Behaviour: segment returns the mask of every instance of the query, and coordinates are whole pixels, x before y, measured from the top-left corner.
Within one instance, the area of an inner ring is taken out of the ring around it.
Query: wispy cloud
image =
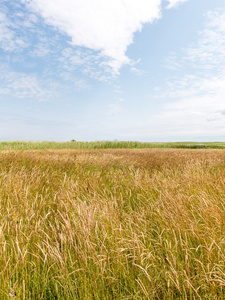
[[[48,42],[46,38],[43,38],[40,42],[39,41],[30,52],[31,55],[35,57],[41,57],[39,58],[45,57],[52,53],[53,52],[50,47],[49,48]]]
[[[221,11],[217,11],[215,12],[209,12],[206,16],[208,20],[204,30],[200,32],[200,36],[198,44],[194,47],[187,49],[186,61],[199,69],[203,71],[217,70],[218,72],[224,69],[223,66],[225,62],[225,51],[224,53],[225,45],[225,13]]]
[[[0,11],[0,46],[4,51],[9,52],[17,50],[21,48],[23,48],[27,47],[27,45],[23,38],[19,37],[16,35],[14,30],[13,30],[11,21],[8,18],[6,14]]]
[[[46,88],[35,75],[22,73],[23,72],[16,72],[10,69],[6,66],[2,65],[0,72],[0,95],[8,95],[19,98],[26,98],[37,99],[38,101],[42,101],[47,99],[53,96],[54,91],[49,88]]]
[[[87,80],[81,79],[75,79],[74,82],[75,89],[79,91],[84,90],[90,89],[90,85],[85,81]]]
[[[61,53],[57,55],[57,59],[59,63],[59,68],[66,70],[69,72],[74,72],[72,71],[78,70],[82,73],[100,81],[106,81],[113,76],[110,68],[106,63],[106,61],[103,61],[102,56],[98,53],[90,49],[79,47],[67,47],[62,49]]]
[[[135,134],[141,136],[144,131],[143,137],[149,135],[174,137],[181,136],[185,137],[208,136],[225,136],[225,130],[225,71],[224,67],[225,63],[225,14],[223,9],[218,11],[210,12],[206,15],[206,21],[203,29],[199,33],[199,37],[197,42],[191,46],[184,49],[180,54],[172,53],[167,60],[167,66],[171,69],[172,75],[167,81],[164,86],[156,87],[154,92],[150,97],[166,100],[166,104],[162,105],[163,111],[155,116],[151,116],[151,121],[147,123],[140,125]],[[157,127],[157,133],[153,128]]]
[[[167,0],[167,2],[169,2],[168,6],[167,7],[168,9],[178,6],[178,5],[187,1],[189,0]]]
[[[199,101],[202,96],[214,97],[214,99],[219,99],[225,95],[225,72],[224,68],[225,62],[225,13],[221,11],[209,12],[206,17],[207,20],[205,24],[205,28],[199,32],[199,38],[197,43],[193,46],[183,50],[181,56],[177,56],[173,55],[171,62],[172,67],[175,67],[175,71],[183,74],[181,78],[169,81],[167,87],[168,87],[165,91],[170,98],[178,99],[195,97],[199,97]],[[198,101],[194,103],[198,106]],[[217,102],[214,102],[215,107]]]
[[[130,69],[132,73],[138,76],[140,76],[146,73],[147,72],[136,67],[131,67],[131,69]]]

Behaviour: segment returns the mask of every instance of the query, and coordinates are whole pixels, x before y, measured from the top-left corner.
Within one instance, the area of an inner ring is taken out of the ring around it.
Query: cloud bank
[[[100,0],[20,0],[34,11],[42,16],[46,23],[58,29],[70,37],[72,45],[84,47],[100,52],[105,64],[110,67],[115,74],[119,72],[119,70],[123,64],[130,63],[130,59],[126,56],[126,51],[128,47],[133,41],[133,36],[135,32],[142,29],[143,24],[150,23],[160,17],[161,0],[114,0],[112,1]]]

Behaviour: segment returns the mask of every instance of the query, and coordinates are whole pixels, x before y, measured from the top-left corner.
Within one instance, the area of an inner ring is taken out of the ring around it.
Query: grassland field
[[[16,299],[45,300],[60,299],[64,300],[145,299],[225,299],[225,149],[158,149],[101,149],[109,146],[90,145],[89,149],[82,149],[83,145],[76,141],[65,144],[56,143],[51,147],[47,143],[0,142],[0,300]],[[186,148],[197,148],[196,144],[189,143]],[[224,143],[215,144],[210,147],[224,147]]]

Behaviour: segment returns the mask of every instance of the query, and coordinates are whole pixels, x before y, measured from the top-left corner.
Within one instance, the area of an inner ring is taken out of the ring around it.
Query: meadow
[[[0,299],[44,299],[88,299],[135,299],[225,299],[225,151],[217,149],[102,149],[25,150],[27,146],[0,142],[0,208]]]

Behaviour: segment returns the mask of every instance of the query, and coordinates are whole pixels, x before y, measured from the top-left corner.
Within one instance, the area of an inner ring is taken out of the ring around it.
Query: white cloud
[[[178,5],[187,1],[189,0],[167,0],[167,2],[169,2],[168,6],[167,7],[168,9],[178,6]]]
[[[130,59],[126,55],[127,48],[133,41],[133,34],[142,29],[143,24],[152,22],[156,19],[160,17],[160,8],[161,0],[114,0],[112,1],[100,0],[21,0],[36,12],[40,14],[48,24],[53,26],[69,36],[73,45],[90,48],[95,51],[99,51],[102,57],[107,58],[104,62],[116,74],[123,64],[130,63]]]

